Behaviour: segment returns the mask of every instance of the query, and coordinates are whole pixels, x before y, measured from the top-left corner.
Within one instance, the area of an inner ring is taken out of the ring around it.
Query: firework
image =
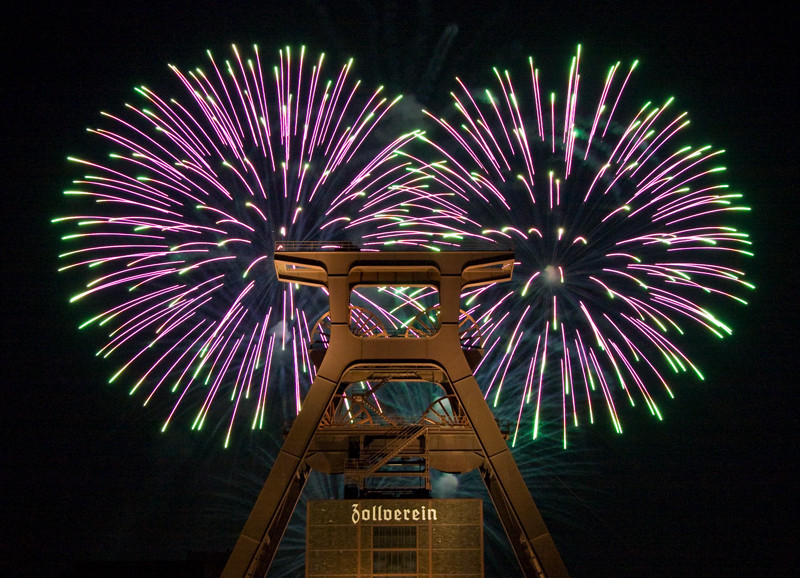
[[[720,338],[732,332],[711,308],[730,301],[744,303],[741,294],[751,288],[738,262],[750,255],[748,236],[729,224],[737,213],[749,210],[721,180],[720,151],[709,146],[693,147],[682,143],[689,122],[685,113],[674,113],[672,98],[660,106],[649,103],[630,111],[624,95],[635,67],[612,66],[594,95],[589,96],[580,72],[580,47],[567,76],[563,98],[541,90],[538,71],[530,58],[524,80],[517,85],[508,71],[494,70],[495,90],[473,91],[457,78],[458,89],[451,93],[455,110],[450,117],[434,117],[435,136],[422,135],[397,158],[406,174],[365,194],[362,213],[383,222],[366,239],[367,244],[389,242],[440,249],[480,242],[513,245],[517,261],[512,283],[471,290],[463,296],[464,309],[479,321],[486,339],[486,355],[477,371],[488,402],[515,406],[514,444],[529,423],[532,438],[537,438],[546,408],[557,406],[565,446],[568,428],[607,412],[616,431],[622,432],[621,405],[642,403],[660,419],[656,388],[671,396],[670,373],[701,373],[679,344],[682,335],[697,326]]]
[[[276,282],[272,259],[275,242],[340,239],[355,187],[407,136],[390,143],[381,127],[399,98],[387,98],[380,89],[370,93],[353,80],[350,61],[326,77],[323,55],[310,59],[303,50],[280,50],[275,67],[263,66],[257,46],[245,57],[234,45],[231,58],[220,64],[209,52],[207,68],[185,72],[171,65],[179,96],[169,99],[146,87],[136,88],[139,105],[128,105],[122,114],[103,114],[105,128],[89,129],[110,152],[104,160],[69,159],[88,172],[65,195],[87,208],[85,213],[54,219],[73,228],[63,239],[70,249],[61,255],[64,270],[81,270],[90,276],[85,288],[70,301],[91,301],[97,312],[80,327],[97,326],[108,330],[108,339],[97,355],[121,357],[120,367],[110,380],[127,379],[146,404],[157,398],[169,407],[164,429],[182,411],[192,411],[191,425],[198,430],[208,421],[227,420],[226,446],[235,422],[246,419],[253,427],[262,427],[269,390],[294,402],[294,411],[299,411],[304,390],[314,375],[305,348],[314,319],[305,317],[325,311],[325,295]]]

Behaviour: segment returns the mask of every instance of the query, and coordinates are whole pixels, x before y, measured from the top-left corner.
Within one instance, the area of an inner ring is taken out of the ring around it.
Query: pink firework
[[[495,88],[476,92],[457,79],[453,115],[434,119],[433,135],[422,135],[396,156],[397,178],[370,190],[363,202],[364,219],[383,221],[367,238],[367,243],[397,243],[441,249],[481,243],[513,245],[517,260],[512,283],[478,289],[464,295],[464,308],[482,325],[487,347],[478,378],[493,406],[515,404],[515,442],[526,423],[536,439],[545,413],[557,407],[566,446],[568,427],[590,420],[604,407],[616,431],[621,432],[620,404],[643,404],[660,419],[656,389],[671,395],[669,375],[689,371],[704,377],[679,344],[685,332],[698,327],[720,338],[732,332],[714,311],[729,302],[744,303],[740,293],[752,289],[739,265],[750,254],[748,235],[734,227],[737,214],[748,210],[722,180],[721,151],[708,146],[695,147],[684,144],[688,115],[674,112],[673,98],[660,105],[647,103],[631,111],[623,95],[637,63],[626,69],[615,63],[590,97],[581,79],[579,47],[565,84],[564,97],[544,93],[531,58],[526,78],[517,85],[509,72],[494,69]],[[363,222],[354,218],[351,228]]]

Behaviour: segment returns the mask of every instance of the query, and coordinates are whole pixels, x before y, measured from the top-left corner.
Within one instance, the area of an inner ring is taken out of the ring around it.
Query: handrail
[[[274,248],[275,252],[287,251],[288,252],[305,252],[328,251],[360,251],[360,246],[348,241],[276,241]]]
[[[469,240],[456,243],[441,244],[403,243],[384,244],[379,247],[370,248],[371,251],[384,252],[419,251],[424,252],[436,251],[440,252],[461,251],[512,251],[514,247],[513,240],[492,241],[493,240]],[[295,241],[286,240],[275,242],[274,252],[307,252],[330,251],[350,251],[359,252],[365,249],[350,241],[335,240],[327,241]]]

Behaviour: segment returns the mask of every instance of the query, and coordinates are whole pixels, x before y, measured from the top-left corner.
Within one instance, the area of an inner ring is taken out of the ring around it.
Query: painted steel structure
[[[440,252],[407,251],[387,252],[363,252],[351,244],[283,244],[276,246],[274,261],[279,281],[327,288],[330,300],[329,344],[319,359],[319,368],[315,378],[223,572],[223,578],[265,577],[314,462],[319,466],[320,443],[321,425],[349,384],[367,380],[426,381],[440,384],[448,396],[455,400],[469,427],[458,427],[461,442],[443,433],[442,440],[453,439],[451,450],[455,459],[442,458],[446,471],[468,471],[478,466],[519,563],[527,576],[560,577],[569,575],[473,374],[472,355],[462,347],[460,297],[464,288],[511,280],[514,260],[513,251],[483,250]],[[436,330],[411,336],[359,335],[351,329],[350,292],[358,286],[436,287],[440,300]],[[439,444],[446,456],[448,441]]]

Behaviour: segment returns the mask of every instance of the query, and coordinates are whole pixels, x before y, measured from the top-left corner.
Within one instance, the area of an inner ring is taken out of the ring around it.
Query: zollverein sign
[[[360,500],[339,500],[309,501],[307,511],[306,576],[310,578],[379,576],[383,575],[483,577],[483,530],[482,501],[478,499],[364,499]]]

